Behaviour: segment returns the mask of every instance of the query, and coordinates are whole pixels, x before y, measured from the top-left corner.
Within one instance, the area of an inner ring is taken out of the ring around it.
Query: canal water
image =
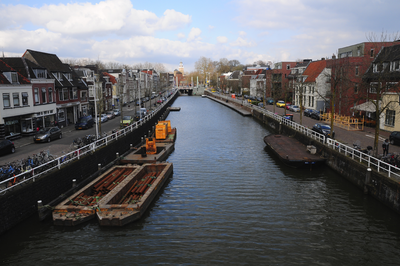
[[[104,228],[99,226],[95,220],[73,228],[53,226],[51,221],[39,222],[35,216],[0,237],[0,265],[153,265],[157,264],[182,265],[389,265],[399,265],[400,243],[400,216],[364,194],[336,173],[327,168],[307,170],[297,170],[286,167],[264,150],[263,137],[271,132],[251,117],[244,117],[224,106],[205,98],[181,96],[175,101],[174,106],[182,107],[180,112],[171,112],[168,118],[178,132],[175,150],[168,159],[174,166],[174,175],[157,199],[141,220],[121,228]]]

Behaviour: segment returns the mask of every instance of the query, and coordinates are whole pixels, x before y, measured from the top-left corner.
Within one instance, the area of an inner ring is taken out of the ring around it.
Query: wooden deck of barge
[[[325,163],[325,159],[317,154],[311,154],[307,149],[306,145],[304,145],[297,140],[283,135],[269,135],[264,137],[264,141],[266,145],[266,147],[279,157],[280,160],[289,166],[297,168],[305,167],[318,166]]]

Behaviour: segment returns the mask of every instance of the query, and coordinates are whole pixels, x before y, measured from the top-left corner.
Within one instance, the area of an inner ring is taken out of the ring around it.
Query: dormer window
[[[18,76],[17,72],[3,72],[3,75],[7,78],[9,82],[13,84],[18,83]]]
[[[38,78],[46,78],[47,76],[47,70],[45,69],[33,69],[33,71],[36,77],[36,78],[40,79]]]
[[[63,75],[59,72],[54,72],[52,73],[57,80],[62,81],[63,81],[62,76]]]
[[[64,75],[68,81],[71,81],[72,80],[72,76],[71,73],[65,73]]]
[[[390,71],[400,71],[400,61],[394,61],[390,63]]]
[[[373,72],[375,73],[382,72],[384,71],[388,64],[389,63],[374,63],[373,66]]]

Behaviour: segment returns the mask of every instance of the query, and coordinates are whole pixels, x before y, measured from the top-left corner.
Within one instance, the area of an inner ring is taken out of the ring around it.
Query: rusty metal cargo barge
[[[139,168],[139,165],[125,165],[123,166],[115,166],[110,169],[77,192],[56,206],[52,214],[54,223],[56,225],[74,226],[89,220],[95,218],[96,210],[102,198],[115,189],[127,178],[133,178],[134,175]]]
[[[326,159],[315,153],[315,151],[311,151],[316,147],[308,147],[304,145],[297,140],[283,135],[269,135],[264,137],[264,141],[267,149],[273,152],[282,162],[291,167],[298,168],[312,167],[316,167],[324,164]]]
[[[114,192],[110,193],[102,199],[96,215],[101,226],[122,226],[139,219],[144,213],[166,182],[172,175],[173,171],[173,167],[172,163],[158,163],[156,164],[144,164],[134,176],[133,178],[126,179],[126,184],[122,187]]]
[[[173,171],[173,167],[172,163],[156,163],[158,164],[130,165],[115,166],[67,199],[57,206],[53,212],[53,220],[55,225],[73,226],[87,221],[96,217],[96,213],[101,226],[102,225],[111,226],[121,226],[134,221],[140,218],[168,179],[172,176]]]

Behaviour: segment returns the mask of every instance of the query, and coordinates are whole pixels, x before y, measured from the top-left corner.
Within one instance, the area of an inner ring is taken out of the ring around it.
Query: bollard
[[[38,210],[39,210],[44,207],[43,206],[42,200],[38,200],[37,202]]]
[[[99,162],[98,166],[98,170],[101,170],[101,164]]]
[[[372,170],[371,168],[367,168],[367,171],[364,184],[364,194],[367,194],[368,192],[368,184],[370,183]]]
[[[76,179],[73,179],[72,182],[72,186],[73,188],[77,186],[76,181]]]
[[[131,150],[133,145],[131,144],[130,144],[130,148]]]
[[[282,128],[282,124],[283,123],[279,122],[279,132],[278,130],[279,134],[281,134]]]
[[[117,151],[116,156],[117,160],[119,157],[119,153]]]

